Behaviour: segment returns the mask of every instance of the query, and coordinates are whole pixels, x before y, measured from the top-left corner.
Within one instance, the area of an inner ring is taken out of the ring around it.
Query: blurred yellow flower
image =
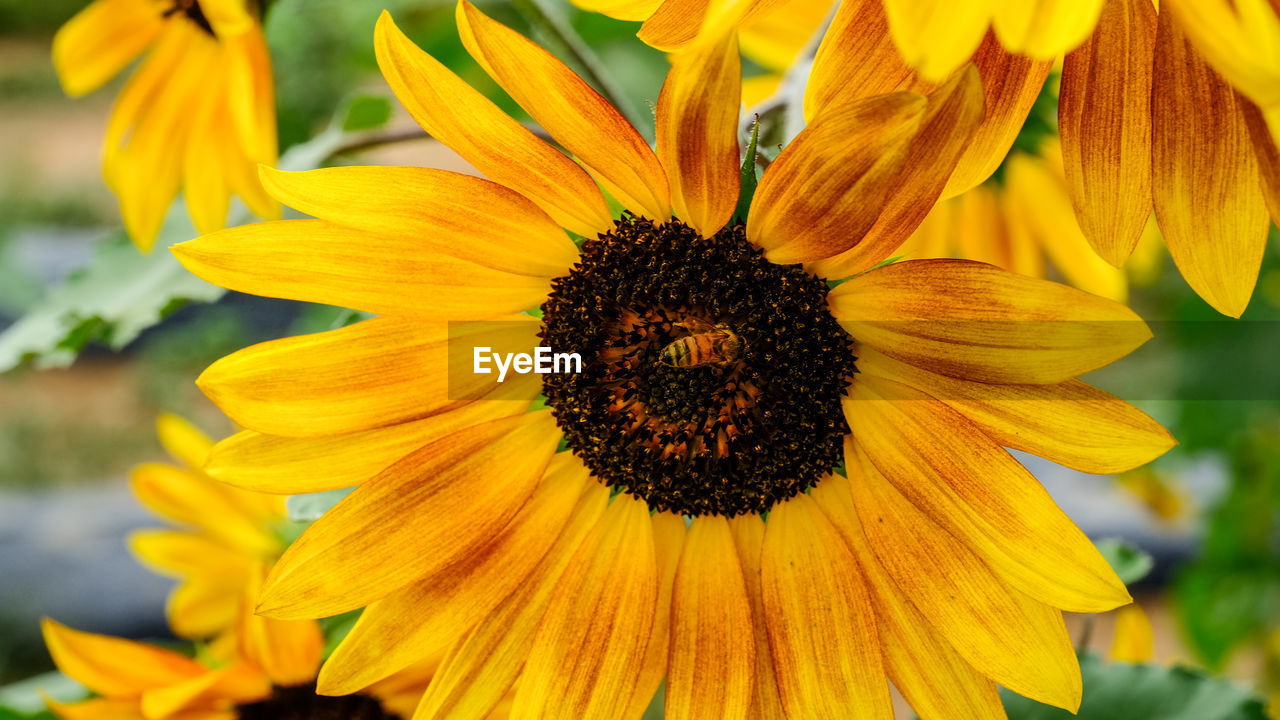
[[[891,717],[889,679],[924,717],[1000,718],[997,685],[1073,711],[1080,704],[1081,676],[1060,611],[1097,612],[1128,603],[1129,594],[1099,552],[1004,447],[1015,447],[1091,473],[1127,470],[1166,452],[1174,439],[1139,410],[1074,378],[1142,345],[1150,330],[1122,304],[967,260],[913,260],[881,266],[933,206],[982,123],[984,95],[972,66],[926,92],[853,97],[860,85],[829,86],[808,125],[772,162],[739,212],[740,57],[735,32],[675,55],[656,105],[656,150],[564,63],[463,0],[456,9],[461,42],[481,66],[569,155],[551,146],[413,44],[384,13],[374,35],[379,65],[398,98],[428,133],[459,153],[489,179],[421,167],[345,167],[263,175],[272,196],[315,218],[235,227],[174,247],[174,254],[199,277],[239,291],[348,306],[379,315],[342,329],[248,347],[213,364],[197,382],[245,431],[216,446],[209,472],[244,487],[286,494],[358,486],[292,544],[270,575],[258,610],[282,618],[317,617],[366,608],[318,677],[321,692],[354,692],[433,651],[450,648],[415,717],[463,720],[483,717],[514,684],[513,716],[541,720],[638,718],[665,677],[667,718]],[[491,345],[492,320],[521,342],[582,354],[585,372],[494,378],[472,372],[470,343]],[[661,361],[663,348],[689,339],[702,324],[744,341],[718,361],[677,368]],[[627,209],[612,218],[601,186]]]
[[[146,463],[134,469],[130,483],[137,498],[154,513],[173,524],[174,528],[135,531],[129,538],[131,549],[144,564],[160,573],[180,579],[169,598],[167,614],[174,633],[190,639],[209,639],[228,629],[234,621],[245,589],[260,566],[272,564],[286,548],[279,533],[288,527],[283,498],[229,487],[208,477],[202,469],[214,442],[184,419],[167,413],[156,421],[161,443],[179,464]]]
[[[224,227],[231,195],[239,195],[253,212],[264,218],[278,217],[279,207],[263,190],[257,176],[257,164],[275,165],[277,150],[274,92],[270,61],[254,0],[95,0],[60,28],[53,41],[53,61],[64,90],[75,97],[99,88],[138,57],[146,55],[116,100],[104,141],[104,179],[118,196],[125,228],[139,249],[150,250],[171,203],[181,189],[196,229],[205,233]]]
[[[1117,475],[1115,481],[1119,486],[1138,500],[1160,521],[1171,523],[1185,519],[1190,503],[1189,495],[1170,477],[1147,466]]]
[[[1113,641],[1109,654],[1109,659],[1114,662],[1145,663],[1152,659],[1154,644],[1153,630],[1148,616],[1138,604],[1134,603],[1121,608],[1116,611]]]
[[[416,702],[439,660],[435,657],[409,667],[360,694],[338,697],[316,695],[315,680],[325,642],[318,624],[310,620],[275,620],[254,615],[249,609],[260,585],[263,569],[260,565],[255,579],[242,589],[233,653],[213,665],[151,644],[74,630],[47,618],[41,624],[49,653],[60,670],[89,689],[95,696],[75,704],[47,701],[51,711],[64,720],[303,720],[315,718],[341,718],[345,720],[397,720],[411,715]]]

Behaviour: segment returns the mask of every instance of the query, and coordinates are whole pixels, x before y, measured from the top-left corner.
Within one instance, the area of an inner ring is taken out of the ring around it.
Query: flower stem
[[[549,48],[553,53],[571,58],[587,82],[592,85],[643,135],[651,139],[653,120],[641,115],[627,98],[598,55],[586,44],[560,12],[547,0],[512,0],[512,4],[527,20],[543,42],[554,47]]]

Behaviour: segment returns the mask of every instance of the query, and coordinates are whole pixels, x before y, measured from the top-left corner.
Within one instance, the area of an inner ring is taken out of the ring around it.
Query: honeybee
[[[675,340],[664,347],[659,354],[658,363],[679,368],[690,368],[708,365],[724,367],[740,359],[746,347],[746,341],[722,323],[713,325],[700,319],[691,318],[674,325],[688,330],[691,334]]]

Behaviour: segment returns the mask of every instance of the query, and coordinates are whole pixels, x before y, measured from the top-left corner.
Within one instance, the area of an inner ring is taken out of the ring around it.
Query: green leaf
[[[151,254],[140,254],[123,234],[117,234],[99,246],[90,265],[72,274],[24,316],[0,334],[0,372],[29,361],[42,368],[68,366],[88,342],[98,342],[114,349],[120,349],[143,331],[189,302],[210,302],[222,296],[226,291],[193,276],[180,265],[161,243]],[[184,240],[194,236],[194,230],[187,224],[187,231],[179,234]]]
[[[1077,715],[1033,701],[1004,690],[1000,692],[1010,720],[1267,720],[1262,700],[1244,688],[1189,668],[1120,663],[1104,664],[1095,655],[1086,655],[1080,660],[1084,684],[1083,702]]]
[[[745,223],[747,218],[752,200],[758,183],[756,159],[760,128],[760,121],[758,115],[753,125],[752,130],[741,167],[740,192],[739,201],[734,214],[733,222]]]
[[[351,487],[312,493],[293,495],[287,498],[286,505],[288,519],[296,523],[310,523],[318,519],[326,512],[348,495],[355,487]]]
[[[378,96],[360,96],[355,98],[347,105],[342,125],[342,129],[347,132],[363,131],[377,128],[386,124],[391,117],[392,109],[391,103],[386,97]]]
[[[1153,567],[1154,563],[1152,556],[1131,543],[1121,539],[1112,538],[1097,541],[1095,545],[1119,577],[1121,581],[1127,585],[1131,585],[1147,576]]]
[[[338,645],[348,634],[362,613],[364,608],[360,608],[335,616],[319,620],[325,642],[322,656],[326,659],[331,655]]]

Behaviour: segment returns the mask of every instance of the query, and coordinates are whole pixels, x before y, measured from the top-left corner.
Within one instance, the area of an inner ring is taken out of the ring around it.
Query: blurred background
[[[61,92],[50,61],[50,41],[57,28],[84,5],[84,0],[0,0],[0,333],[0,479],[0,686],[44,673],[53,667],[39,638],[37,619],[46,614],[83,630],[142,638],[165,638],[163,606],[171,582],[141,569],[124,548],[130,529],[160,525],[133,500],[126,481],[132,465],[163,459],[153,424],[160,412],[177,412],[219,438],[234,430],[192,384],[201,370],[218,357],[260,340],[332,327],[343,321],[337,309],[230,294],[189,294],[212,302],[126,300],[102,316],[74,314],[75,298],[59,287],[97,257],[131,249],[121,236],[115,200],[101,182],[99,143],[114,96],[124,77],[86,98],[71,101]],[[1181,445],[1151,466],[1120,477],[1089,476],[1023,457],[1067,512],[1094,538],[1121,538],[1154,557],[1154,568],[1134,590],[1154,629],[1154,661],[1202,666],[1274,694],[1280,685],[1280,241],[1273,234],[1252,304],[1240,321],[1223,319],[1187,288],[1164,254],[1131,282],[1130,303],[1152,326],[1155,340],[1090,380],[1140,406],[1171,429]],[[427,1],[276,0],[265,24],[276,73],[281,148],[307,151],[326,130],[361,130],[322,149],[332,163],[420,164],[466,171],[458,157],[420,134],[383,84],[374,61],[371,29],[384,5],[417,43],[519,118],[521,114],[464,53],[453,26],[453,4]],[[636,25],[566,9],[565,14],[609,66],[638,108],[655,102],[666,66],[663,56],[635,39]],[[1072,633],[1105,655],[1110,649],[1115,618],[1110,614],[1091,621],[1071,617]],[[34,313],[63,331],[31,341],[45,326],[15,324]],[[1052,132],[1053,105],[1038,107],[1035,133]],[[527,28],[504,5],[485,9],[523,32]],[[160,244],[187,239],[179,224]],[[748,75],[765,72],[747,62]]]

